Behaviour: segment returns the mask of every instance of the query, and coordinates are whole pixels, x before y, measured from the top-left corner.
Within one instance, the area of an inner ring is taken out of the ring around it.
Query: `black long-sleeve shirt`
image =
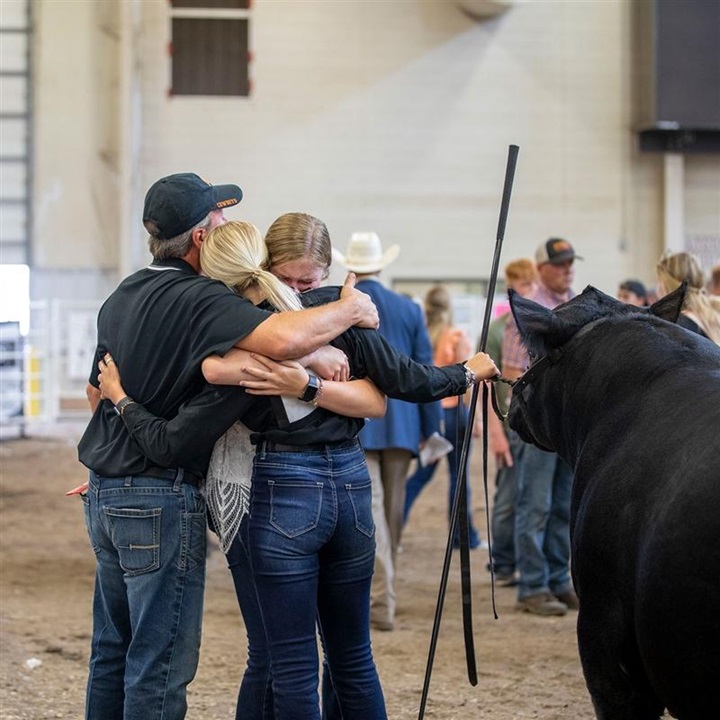
[[[237,387],[208,385],[200,394],[183,405],[175,418],[170,421],[154,416],[138,403],[126,406],[122,418],[132,438],[152,461],[164,467],[196,465],[198,456],[209,456],[214,444],[236,420],[241,420],[253,431],[252,440],[257,443],[264,440],[298,446],[321,443],[333,443],[356,437],[365,420],[343,416],[320,407],[307,416],[293,423],[283,424],[281,413],[276,413],[269,398],[249,395]],[[419,364],[396,350],[374,330],[352,327],[331,343],[345,352],[349,360],[352,377],[370,378],[387,396],[413,402],[427,402],[465,393],[467,386],[465,369],[462,364],[440,367]],[[301,296],[305,307],[312,307],[338,299],[339,288],[327,287],[305,293]]]

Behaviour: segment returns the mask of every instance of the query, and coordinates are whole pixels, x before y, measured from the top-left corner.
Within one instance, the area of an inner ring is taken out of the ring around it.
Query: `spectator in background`
[[[513,433],[511,437],[506,423],[502,423],[493,411],[488,416],[488,440],[496,465],[496,484],[491,518],[492,542],[492,562],[498,585],[513,586],[517,584],[516,569],[515,519],[518,488],[517,459],[522,441]],[[532,295],[537,289],[538,280],[535,265],[530,259],[523,258],[509,262],[505,268],[506,286],[524,297]],[[502,339],[510,314],[509,309],[490,323],[486,350],[498,367],[502,367]],[[508,386],[499,383],[495,385],[500,409],[506,415],[510,396]]]
[[[720,296],[720,262],[711,268],[710,274],[710,278],[707,289],[709,294],[713,296]]]
[[[571,467],[555,453],[543,451],[531,444],[523,443],[516,459],[518,478],[518,499],[516,509],[516,541],[517,567],[519,574],[517,610],[544,616],[564,615],[568,608],[578,608],[578,599],[572,587],[569,571],[570,551],[569,529],[571,490],[573,476]],[[537,248],[535,259],[539,277],[538,289],[530,297],[536,302],[551,309],[571,299],[575,294],[571,287],[574,276],[574,262],[577,257],[571,244],[561,238],[550,238]],[[521,341],[514,318],[509,317],[504,331],[502,349],[502,373],[508,379],[517,379],[529,365],[528,354]]]
[[[662,297],[679,287],[684,280],[689,284],[683,309],[678,319],[677,324],[710,339],[716,344],[720,344],[720,299],[708,295],[705,289],[705,275],[699,260],[696,256],[685,252],[663,254],[657,265],[658,287],[658,296]]]
[[[427,325],[434,353],[434,364],[441,367],[465,361],[472,353],[471,342],[465,331],[453,325],[451,296],[444,286],[436,285],[427,292],[424,305]],[[459,401],[458,396],[449,397],[441,400],[444,417],[444,436],[453,446],[447,457],[449,468],[449,488],[448,517],[450,517],[457,486],[459,467],[460,452],[468,426],[468,411],[466,403],[471,399],[471,394],[465,394],[465,401]],[[406,523],[412,505],[426,484],[430,482],[440,461],[423,466],[418,463],[418,469],[407,479],[403,519]],[[468,481],[466,485],[467,515],[469,534],[469,547],[473,549],[480,547],[483,543],[474,525],[471,501],[471,489]],[[453,540],[454,547],[459,547],[459,525]],[[467,479],[467,466],[468,454],[465,471]]]
[[[375,572],[372,583],[371,623],[377,630],[393,630],[396,601],[394,583],[396,558],[402,529],[406,481],[411,460],[417,455],[422,442],[440,429],[441,411],[439,402],[418,405],[395,399],[388,399],[386,417],[369,421],[360,433],[360,440],[365,452],[372,483],[373,499],[373,516],[376,528]],[[357,232],[352,235],[345,254],[334,250],[337,260],[357,276],[357,289],[368,294],[376,304],[380,318],[380,332],[396,350],[423,364],[432,364],[432,350],[421,308],[412,300],[385,287],[379,279],[380,272],[399,255],[399,245],[394,245],[383,252],[379,236],[373,232]]]
[[[617,298],[621,301],[627,304],[639,307],[643,307],[647,306],[647,292],[643,283],[635,279],[628,279],[621,283],[618,290]]]

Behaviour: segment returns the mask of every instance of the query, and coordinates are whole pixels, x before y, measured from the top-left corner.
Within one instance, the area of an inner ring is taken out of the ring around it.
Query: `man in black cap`
[[[516,466],[518,477],[518,493],[515,518],[517,566],[519,576],[517,610],[544,616],[565,615],[568,609],[578,609],[578,599],[572,587],[569,570],[570,552],[569,518],[573,474],[571,467],[555,453],[547,452],[523,441],[511,430],[519,448]],[[536,249],[535,258],[539,280],[537,290],[527,297],[550,309],[573,298],[574,260],[579,259],[569,241],[559,238],[549,238]],[[502,349],[502,374],[509,379],[517,379],[529,365],[528,354],[521,341],[514,319],[510,316],[504,330]]]
[[[617,298],[624,303],[639,307],[645,307],[648,305],[647,298],[647,291],[643,283],[635,279],[629,279],[622,282],[619,286]]]
[[[339,300],[326,306],[290,313],[271,313],[255,307],[221,283],[199,275],[199,249],[212,228],[225,223],[223,209],[241,202],[242,192],[237,185],[211,185],[193,173],[181,173],[160,179],[146,194],[143,222],[150,235],[151,265],[124,279],[103,305],[98,315],[98,341],[87,392],[93,415],[79,445],[79,460],[90,469],[88,489],[84,498],[86,523],[97,562],[93,611],[93,634],[86,702],[86,720],[181,720],[186,714],[186,687],[194,676],[198,663],[205,577],[205,503],[197,485],[206,471],[211,447],[196,462],[182,468],[158,468],[144,456],[130,438],[120,417],[131,398],[124,398],[115,406],[100,399],[96,366],[110,350],[121,371],[124,384],[133,397],[161,417],[172,419],[182,404],[205,387],[200,364],[208,355],[223,354],[235,345],[280,360],[306,355],[353,325],[377,327],[377,312],[368,296],[354,289],[350,278]],[[218,388],[220,394],[238,389]]]

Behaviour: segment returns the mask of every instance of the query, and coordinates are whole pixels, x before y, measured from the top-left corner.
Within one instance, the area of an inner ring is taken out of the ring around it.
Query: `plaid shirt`
[[[510,314],[503,333],[502,348],[502,366],[501,370],[505,375],[505,368],[511,368],[524,372],[529,365],[529,359],[527,351],[522,343],[514,317]],[[571,290],[566,294],[560,295],[552,291],[540,282],[536,291],[528,297],[539,304],[552,309],[574,297],[575,293]]]

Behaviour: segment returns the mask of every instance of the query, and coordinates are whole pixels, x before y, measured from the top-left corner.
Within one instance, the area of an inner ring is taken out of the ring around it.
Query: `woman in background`
[[[697,256],[684,252],[664,254],[657,265],[658,289],[658,296],[662,297],[678,288],[684,280],[689,282],[684,306],[677,324],[710,339],[716,344],[720,344],[720,299],[707,294],[705,287],[705,275]]]
[[[437,285],[427,292],[424,305],[428,330],[434,353],[434,364],[439,367],[448,366],[470,356],[471,352],[471,342],[466,333],[453,325],[451,298],[445,286]],[[445,398],[441,401],[444,415],[444,436],[453,446],[447,457],[450,480],[449,484],[448,515],[450,516],[457,485],[459,466],[459,451],[462,446],[468,427],[468,410],[465,403],[456,396]],[[407,521],[411,507],[426,484],[430,482],[438,466],[439,461],[422,467],[418,460],[418,468],[407,481],[404,514],[404,521]],[[466,486],[467,508],[467,517],[469,532],[469,548],[477,548],[483,545],[474,524],[471,503],[471,490],[468,482]],[[454,547],[459,547],[459,526],[453,540]]]

